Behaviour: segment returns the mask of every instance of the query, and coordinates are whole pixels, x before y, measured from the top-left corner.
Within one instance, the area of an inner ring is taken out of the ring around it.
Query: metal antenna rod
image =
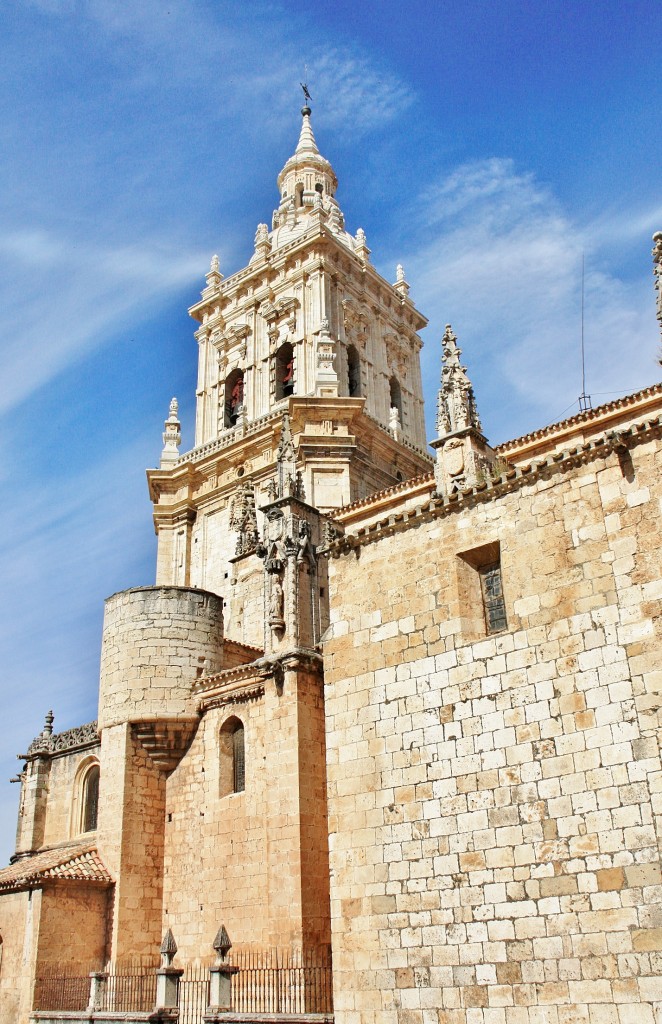
[[[584,334],[584,316],[585,294],[585,255],[583,251],[582,256],[582,274],[581,297],[581,343],[582,365],[582,393],[585,394],[585,357]]]
[[[585,355],[584,332],[585,283],[585,255],[582,251],[581,301],[581,350],[582,372],[582,393],[579,398],[579,406],[580,412],[591,410],[591,398],[586,394],[585,371]]]

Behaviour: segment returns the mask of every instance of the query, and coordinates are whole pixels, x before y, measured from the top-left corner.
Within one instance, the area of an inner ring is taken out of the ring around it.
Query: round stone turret
[[[116,593],[106,601],[101,659],[99,717],[99,729],[125,722],[135,722],[195,714],[195,700],[192,694],[192,684],[198,676],[218,670],[221,666],[223,638],[223,600],[220,596],[198,589],[173,587],[144,587]]]

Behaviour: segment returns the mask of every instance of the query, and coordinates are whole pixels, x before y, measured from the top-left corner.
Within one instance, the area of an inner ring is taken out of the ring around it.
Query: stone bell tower
[[[160,467],[148,473],[158,539],[157,584],[197,587],[224,595],[228,636],[260,646],[262,623],[247,613],[246,580],[251,560],[276,481],[282,417],[287,412],[295,474],[309,507],[325,513],[432,469],[425,438],[418,332],[427,323],[410,298],[403,268],[398,266],[391,284],[373,268],[364,230],[350,234],[336,196],[338,180],[331,164],[319,151],[312,129],[310,106],[305,105],[297,145],[277,177],[278,201],[269,225],[261,222],[256,229],[253,255],[246,267],[224,278],[219,258],[214,255],[200,299],[189,311],[197,323],[198,361],[195,448],[179,455],[180,432],[176,402],[171,404]]]

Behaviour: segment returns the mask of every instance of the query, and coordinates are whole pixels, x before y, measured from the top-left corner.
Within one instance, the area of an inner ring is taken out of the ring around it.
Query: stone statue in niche
[[[307,521],[302,520],[299,525],[298,533],[297,556],[297,562],[300,563],[307,559],[312,562],[314,559],[314,551],[311,539],[311,529],[310,525]]]
[[[389,416],[389,432],[397,439],[399,438],[401,427],[401,423],[399,410],[395,406],[391,406]]]
[[[284,616],[284,593],[282,583],[278,574],[273,573],[271,577],[271,582],[269,602],[269,624],[273,631],[278,631],[283,629],[285,625]]]

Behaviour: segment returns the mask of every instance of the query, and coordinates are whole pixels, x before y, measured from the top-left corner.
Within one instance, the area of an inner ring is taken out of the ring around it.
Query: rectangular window
[[[461,631],[466,638],[473,641],[486,634],[490,635],[506,630],[508,627],[502,577],[500,544],[497,539],[458,554],[456,565],[457,569],[458,593],[461,619]]]
[[[501,569],[500,562],[479,568],[486,627],[488,633],[494,633],[499,632],[507,628],[507,620],[503,593]]]

